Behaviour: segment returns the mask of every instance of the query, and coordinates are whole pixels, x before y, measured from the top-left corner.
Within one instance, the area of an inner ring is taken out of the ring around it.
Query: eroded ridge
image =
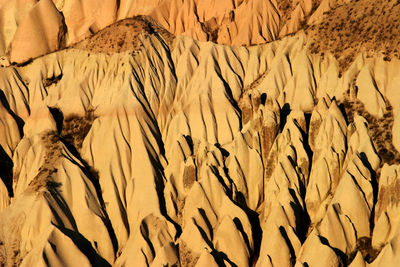
[[[11,66],[0,69],[0,263],[5,266],[74,266],[78,262],[83,266],[365,266],[393,266],[399,261],[397,244],[400,237],[398,219],[400,101],[398,91],[400,62],[394,58],[389,62],[380,54],[358,54],[346,69],[342,69],[334,54],[327,52],[322,56],[310,50],[308,34],[300,32],[271,43],[249,47],[217,45],[211,42],[200,42],[186,36],[173,36],[145,16],[121,21],[69,48],[37,58],[22,66]]]

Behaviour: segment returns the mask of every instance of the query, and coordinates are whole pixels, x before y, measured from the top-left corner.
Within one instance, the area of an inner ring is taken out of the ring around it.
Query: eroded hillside
[[[71,45],[88,37],[117,21],[139,15],[145,15],[150,17],[163,27],[173,34],[190,36],[197,40],[204,41],[208,40],[222,44],[235,45],[248,45],[261,44],[295,32],[303,26],[306,18],[319,5],[319,0],[281,1],[271,0],[237,0],[233,1],[199,0],[182,1],[182,0],[145,1],[141,0],[105,0],[101,1],[91,0],[18,0],[14,1],[0,1],[0,45],[0,55],[4,55],[3,65],[9,62],[21,63],[28,60]]]
[[[250,46],[231,46],[199,41],[185,35],[173,35],[162,28],[163,23],[150,17],[141,16],[121,20],[62,50],[42,56],[24,64],[0,68],[0,263],[4,266],[178,266],[395,266],[400,260],[399,194],[400,148],[400,60],[381,53],[382,45],[377,42],[377,47],[353,48],[344,68],[343,59],[333,48],[333,43],[326,43],[317,50],[315,44],[322,41],[316,37],[325,33],[313,16],[305,16],[309,24],[301,31],[269,43]],[[316,16],[321,13],[322,23],[346,5],[358,5],[361,1],[315,1],[319,5],[309,9]],[[278,10],[289,10],[280,20],[291,21],[291,12],[308,1],[282,2]],[[68,10],[69,1],[55,1],[57,9]],[[136,2],[120,1],[119,11]],[[233,6],[252,5],[250,1],[240,1]],[[150,12],[152,6],[143,2],[141,8]],[[269,4],[277,6],[274,0],[264,6],[271,13]]]

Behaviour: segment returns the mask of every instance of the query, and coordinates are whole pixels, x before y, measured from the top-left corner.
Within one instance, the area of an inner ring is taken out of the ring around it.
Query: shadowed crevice
[[[68,229],[62,226],[58,226],[54,224],[53,224],[56,228],[60,230],[63,234],[70,238],[75,245],[88,259],[92,266],[105,267],[111,267],[111,264],[109,263],[97,253],[90,242],[83,235],[78,232]]]

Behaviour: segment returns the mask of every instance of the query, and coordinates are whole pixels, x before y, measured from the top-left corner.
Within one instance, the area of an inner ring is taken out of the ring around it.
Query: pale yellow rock
[[[399,165],[390,165],[385,164],[381,171],[378,194],[378,201],[376,205],[375,221],[375,225],[372,237],[372,246],[378,249],[387,244],[393,238],[395,238],[399,231],[397,226],[400,218],[398,215],[398,201],[396,195],[399,185]]]
[[[243,186],[238,188],[245,198],[248,206],[252,209],[256,210],[261,203],[264,177],[262,169],[262,163],[260,155],[255,150],[248,146],[246,142],[241,134],[236,136],[231,152],[236,156],[227,158],[227,163],[232,169],[232,177],[235,181],[243,179]]]
[[[17,69],[11,67],[9,68],[2,69],[0,76],[0,85],[6,101],[2,105],[7,105],[12,112],[23,120],[28,119],[30,106],[28,89],[25,83]],[[40,105],[42,103],[36,103]]]
[[[12,156],[15,148],[20,140],[21,136],[17,122],[11,114],[7,110],[1,102],[0,105],[0,145],[2,152],[6,154],[10,159]]]
[[[312,150],[315,151],[316,147],[316,138],[317,136],[323,120],[327,111],[331,104],[331,99],[330,101],[329,97],[325,97],[318,101],[318,102],[313,111],[311,115],[308,139],[309,145]]]
[[[324,215],[325,203],[329,203],[330,199],[335,191],[341,175],[341,170],[343,166],[346,150],[346,142],[347,130],[346,123],[334,100],[327,111],[325,111],[324,117],[319,127],[317,136],[313,142],[315,148],[314,152],[311,172],[306,191],[306,195],[305,199],[312,224],[316,224],[323,218],[319,216]],[[313,123],[313,117],[310,122]]]
[[[42,137],[38,134],[30,138],[25,138],[21,140],[15,151],[13,158],[14,165],[13,172],[14,175],[18,176],[18,179],[13,183],[13,187],[14,195],[17,196],[21,194],[26,190],[33,179],[35,178],[39,171],[38,168],[43,165],[45,160],[44,161],[45,152],[43,144],[39,141]],[[31,168],[31,166],[36,166],[37,168]],[[46,135],[46,131],[43,135],[42,136]]]
[[[9,206],[10,202],[10,199],[8,191],[2,179],[0,182],[0,212],[2,212],[5,208]]]
[[[363,67],[357,77],[356,84],[358,88],[357,98],[363,103],[367,111],[373,115],[378,117],[382,117],[386,106],[385,101],[379,88],[378,88],[372,72],[370,69],[370,66],[366,65],[367,66]]]
[[[288,82],[286,86],[281,94],[281,98],[284,102],[281,103],[283,107],[283,103],[289,103],[292,109],[296,109],[301,110],[304,112],[311,112],[314,106],[315,83],[314,79],[311,74],[311,65],[308,57],[305,51],[300,53],[294,58],[293,62],[296,66],[300,66],[298,70],[293,72],[293,76]]]
[[[384,247],[383,248],[378,256],[369,266],[374,266],[372,267],[379,266],[396,266],[400,259],[398,249],[399,245],[400,235],[397,233],[395,237]]]
[[[326,71],[322,74],[322,76],[319,81],[316,95],[319,100],[320,100],[324,97],[325,97],[324,93],[328,94],[328,96],[332,98],[335,94],[334,90],[335,90],[338,85],[338,70],[337,61],[334,59],[329,58],[331,62],[330,62],[329,66]]]
[[[198,267],[207,266],[214,267],[218,267],[218,265],[215,261],[212,255],[206,250],[204,250],[198,259],[195,266]]]
[[[303,245],[299,256],[296,262],[296,267],[307,266],[330,266],[334,267],[338,266],[342,266],[342,262],[336,254],[334,250],[325,242],[323,238],[319,237],[316,233],[311,233]]]
[[[175,246],[172,241],[172,236],[169,235],[169,231],[167,223],[162,219],[151,214],[144,218],[140,225],[140,229],[135,229],[126,243],[125,247],[115,264],[117,266],[123,266],[135,264],[143,265],[147,262],[152,263],[152,266],[160,266],[177,264],[177,251]]]
[[[29,141],[24,138],[26,147],[32,146],[27,152],[21,143],[14,158],[19,158],[20,163],[16,164],[14,172],[20,174],[18,181],[14,188],[16,199],[13,203],[15,209],[3,212],[13,216],[18,216],[22,219],[16,224],[13,238],[26,237],[13,248],[21,251],[17,258],[8,258],[8,262],[19,262],[19,258],[27,267],[41,259],[46,250],[47,240],[58,247],[67,246],[58,251],[54,257],[55,263],[60,262],[74,262],[76,255],[84,259],[88,256],[82,254],[71,238],[76,242],[81,239],[86,241],[82,243],[86,250],[91,249],[93,252],[92,256],[105,261],[104,257],[109,263],[114,261],[112,242],[108,232],[107,225],[108,218],[104,213],[97,197],[95,187],[80,167],[82,163],[65,149],[55,136],[45,133],[40,135],[36,134]],[[57,227],[55,239],[49,235],[49,226]],[[5,242],[6,247],[11,245]],[[59,235],[58,230],[64,234]],[[2,227],[8,227],[5,223]]]
[[[52,132],[52,131],[56,132],[57,128],[56,123],[48,107],[44,105],[40,106],[36,110],[32,111],[31,115],[24,125],[24,134],[28,136],[30,136],[44,132]]]
[[[366,264],[361,253],[359,252],[358,251],[355,257],[349,266],[352,267],[365,267],[366,265]]]
[[[90,260],[76,247],[72,240],[67,237],[66,235],[56,228],[55,227],[51,233],[48,238],[48,241],[44,248],[43,254],[46,256],[47,262],[42,259],[41,255],[36,255],[40,257],[35,258],[29,255],[24,260],[20,266],[30,266],[34,265],[39,266],[45,266],[50,263],[53,266],[66,266],[75,264],[77,261],[84,266],[91,266]],[[38,258],[41,260],[38,262]],[[99,264],[102,261],[98,261]]]
[[[226,251],[226,256],[234,263],[238,266],[249,266],[250,262],[250,256],[249,245],[251,244],[246,244],[245,239],[238,230],[238,221],[236,218],[236,225],[234,220],[228,216],[221,219],[221,221],[217,228],[216,228],[214,240],[215,248],[218,251]]]
[[[372,239],[372,252],[382,250],[372,265],[394,267],[398,260],[397,246],[399,235],[396,194],[382,194],[386,191],[396,191],[397,166],[380,165],[386,161],[376,130],[382,121],[392,120],[389,105],[394,107],[394,126],[392,130],[394,146],[399,146],[396,138],[398,109],[396,61],[389,63],[379,58],[367,58],[360,54],[352,65],[338,77],[338,63],[328,52],[324,58],[308,52],[306,34],[300,33],[268,44],[246,47],[232,47],[196,41],[186,35],[170,40],[156,31],[150,34],[140,33],[136,39],[140,49],[108,55],[109,51],[87,51],[91,38],[75,47],[41,57],[23,66],[11,66],[0,69],[1,106],[0,125],[0,144],[13,163],[13,197],[9,198],[5,185],[0,183],[0,262],[4,265],[71,266],[78,260],[83,266],[95,265],[136,266],[190,265],[290,266],[342,266],[344,255],[355,255],[352,266],[366,266],[359,246],[360,238]],[[121,1],[119,11],[115,11],[117,2],[109,1],[92,8],[94,1],[54,1],[57,8],[65,13],[70,40],[81,38],[104,27],[118,15],[123,17],[143,12],[159,19],[159,23],[183,34],[206,40],[210,38],[208,28],[218,27],[218,42],[262,42],[284,35],[277,1],[237,1],[220,3],[216,1]],[[349,102],[357,98],[371,102],[370,109],[385,112],[387,118],[367,120],[349,112]],[[315,8],[312,1],[294,1],[290,7],[294,12],[284,31],[296,31],[299,21]],[[49,111],[51,107],[64,116],[64,124]],[[323,1],[329,8],[345,2]],[[113,26],[101,33],[119,30]],[[21,122],[25,123],[22,136],[20,132]],[[32,11],[27,7],[25,19]],[[347,104],[341,111],[339,103]],[[151,22],[142,17],[143,23]]]
[[[392,130],[392,142],[394,147],[398,150],[400,150],[400,111],[397,107],[393,112],[394,114],[394,118]]]
[[[372,180],[375,179],[372,172],[379,166],[380,161],[376,154],[372,143],[368,135],[365,130],[367,125],[365,121],[362,117],[355,117],[355,124],[356,129],[350,138],[349,146],[351,150],[347,155],[344,165],[346,171],[343,174],[328,207],[325,215],[320,224],[316,226],[313,230],[316,234],[323,236],[330,245],[347,253],[353,251],[356,246],[356,239],[362,237],[369,237],[370,233],[370,228],[369,217],[370,219],[373,203],[373,195]]]

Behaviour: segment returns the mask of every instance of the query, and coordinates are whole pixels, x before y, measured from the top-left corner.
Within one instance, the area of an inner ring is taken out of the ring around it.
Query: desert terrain
[[[158,266],[309,267],[332,266],[374,267],[400,266],[400,2],[396,0],[121,0],[0,0],[0,266]]]

